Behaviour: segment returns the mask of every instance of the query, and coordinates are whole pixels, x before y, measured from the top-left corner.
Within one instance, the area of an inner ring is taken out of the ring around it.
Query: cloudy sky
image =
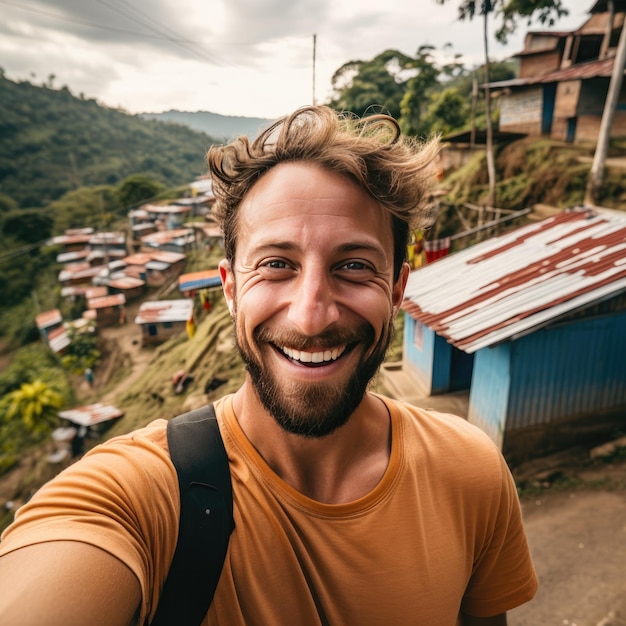
[[[331,93],[331,76],[342,65],[350,60],[369,59],[390,47],[413,56],[420,45],[429,44],[439,49],[450,42],[452,52],[461,54],[468,68],[482,62],[482,21],[460,22],[456,20],[458,0],[451,0],[443,8],[433,0],[397,0],[372,3],[361,0],[93,0],[0,0],[0,64],[9,78],[41,83],[54,73],[54,86],[67,85],[73,93],[96,98],[100,103],[136,113],[174,109],[190,111],[206,110],[227,115],[275,118],[311,101],[324,102]],[[571,15],[560,20],[554,29],[574,30],[586,19],[592,0],[566,0]],[[521,49],[526,25],[523,21],[506,47],[492,39],[490,57],[499,60]],[[313,64],[313,35],[317,39]],[[530,28],[543,29],[542,25],[534,24]]]

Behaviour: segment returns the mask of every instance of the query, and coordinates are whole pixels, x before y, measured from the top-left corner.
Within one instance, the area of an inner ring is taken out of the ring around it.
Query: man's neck
[[[350,502],[365,496],[378,484],[385,472],[389,461],[391,444],[391,430],[389,413],[385,405],[378,397],[367,394],[345,425],[323,438],[307,438],[287,432],[276,421],[261,405],[251,385],[248,380],[234,396],[233,407],[237,420],[244,433],[265,461],[282,480],[307,497],[323,503],[338,504]]]

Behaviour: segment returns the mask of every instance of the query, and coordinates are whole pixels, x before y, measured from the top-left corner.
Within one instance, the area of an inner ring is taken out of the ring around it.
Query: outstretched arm
[[[129,626],[136,614],[141,598],[139,582],[129,568],[116,558],[98,547],[74,541],[51,541],[18,549],[0,558],[0,623],[24,626],[85,626]]]

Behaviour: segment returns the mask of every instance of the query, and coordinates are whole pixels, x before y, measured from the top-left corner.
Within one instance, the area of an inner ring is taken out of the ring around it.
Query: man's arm
[[[507,626],[506,612],[498,615],[489,617],[477,617],[466,615],[462,615],[462,626]]]
[[[100,548],[84,543],[69,541],[52,541],[18,549],[0,558],[0,623],[24,626],[85,626],[129,626],[136,614],[141,598],[140,586],[136,577],[126,565]]]

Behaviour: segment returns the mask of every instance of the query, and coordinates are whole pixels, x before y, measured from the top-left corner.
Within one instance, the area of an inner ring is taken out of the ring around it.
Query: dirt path
[[[115,398],[132,385],[140,376],[150,361],[153,355],[151,351],[142,349],[141,329],[133,321],[139,307],[138,303],[127,307],[127,324],[103,328],[101,332],[103,339],[116,346],[122,356],[120,357],[130,368],[130,372],[116,386],[101,397],[99,401],[108,404],[113,403]],[[110,378],[113,372],[109,371],[103,374],[104,379]],[[114,369],[115,361],[107,366]],[[96,374],[96,384],[98,381],[98,374]]]
[[[548,494],[533,501],[523,502],[523,508],[527,533],[540,583],[539,591],[533,601],[509,613],[509,626],[626,626],[626,492],[574,490],[568,493]],[[621,470],[626,472],[626,464]]]

